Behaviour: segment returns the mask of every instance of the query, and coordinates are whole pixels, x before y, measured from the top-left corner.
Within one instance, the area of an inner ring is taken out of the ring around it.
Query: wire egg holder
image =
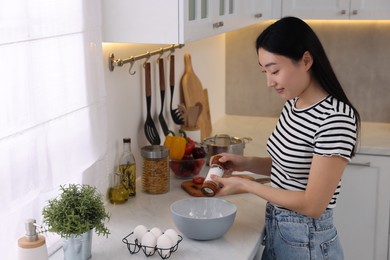
[[[140,243],[138,243],[138,239],[131,239],[131,237],[134,233],[135,232],[131,232],[131,233],[122,239],[122,242],[126,244],[129,252],[131,253],[129,254],[134,254],[138,253],[141,249],[147,257],[154,255],[156,251],[157,251],[161,258],[164,259],[168,259],[171,255],[173,252],[177,251],[179,243],[183,240],[182,236],[178,235],[179,238],[176,244],[169,248],[158,248],[157,246],[153,247],[143,245]],[[129,240],[133,241],[135,242],[129,242]]]

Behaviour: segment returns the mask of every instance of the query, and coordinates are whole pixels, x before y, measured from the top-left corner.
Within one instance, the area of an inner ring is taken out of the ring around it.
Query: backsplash
[[[390,122],[390,51],[388,47],[390,42],[390,21],[308,21],[322,42],[335,71],[341,82],[347,95],[359,111],[363,121],[380,122]],[[260,72],[255,49],[255,40],[259,34],[270,22],[260,24],[226,34],[226,114],[254,116],[268,116],[275,117],[279,115],[283,102],[277,94],[266,86],[265,75]]]
[[[149,145],[144,133],[144,125],[146,117],[146,104],[144,78],[143,60],[137,61],[133,67],[134,75],[129,74],[130,65],[126,64],[122,67],[116,67],[111,73],[108,68],[108,58],[111,53],[115,53],[115,58],[126,58],[165,47],[170,45],[136,44],[114,43],[103,43],[103,59],[106,90],[106,98],[108,122],[107,128],[108,136],[108,150],[105,159],[108,166],[107,173],[103,180],[97,180],[96,175],[90,174],[84,178],[89,178],[86,182],[93,183],[100,182],[105,185],[108,173],[112,171],[117,160],[122,150],[122,137],[128,137],[132,138],[132,150],[138,163],[136,175],[140,176],[142,169],[140,150],[144,145]],[[225,83],[225,34],[214,37],[186,44],[183,48],[175,50],[175,85],[173,106],[175,109],[180,102],[180,81],[184,71],[184,53],[190,53],[194,70],[203,84],[203,88],[208,88],[211,117],[213,121],[218,119],[225,115],[225,97],[224,93]],[[152,70],[152,98],[151,114],[160,133],[160,138],[163,144],[165,139],[158,121],[158,116],[161,105],[157,71],[158,65],[156,61],[158,55],[150,58]],[[179,127],[173,123],[169,113],[170,89],[168,88],[165,93],[164,114],[166,122],[171,130],[177,130]],[[168,79],[168,62],[166,58],[168,53],[162,55],[166,62],[166,79]]]

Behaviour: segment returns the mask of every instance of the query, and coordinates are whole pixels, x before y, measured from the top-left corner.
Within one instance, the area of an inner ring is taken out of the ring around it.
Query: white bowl
[[[188,198],[177,201],[171,204],[171,211],[173,220],[176,226],[186,237],[197,240],[210,240],[218,238],[224,235],[231,227],[234,221],[237,209],[236,205],[225,200],[212,197],[214,198]]]

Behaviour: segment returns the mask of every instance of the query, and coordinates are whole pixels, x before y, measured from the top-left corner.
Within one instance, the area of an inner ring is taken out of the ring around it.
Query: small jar
[[[158,145],[152,145],[150,146],[146,146],[141,148],[141,156],[143,157],[142,186],[142,191],[147,193],[156,194],[160,194],[165,193],[169,191],[170,183],[169,158],[169,150],[167,147]]]
[[[214,156],[212,161],[210,164],[210,168],[207,175],[201,188],[202,193],[206,196],[210,197],[214,196],[218,192],[220,188],[220,184],[212,180],[211,177],[212,175],[216,175],[220,177],[222,177],[226,169],[224,163],[219,162],[219,159],[223,156],[217,155],[215,156]]]

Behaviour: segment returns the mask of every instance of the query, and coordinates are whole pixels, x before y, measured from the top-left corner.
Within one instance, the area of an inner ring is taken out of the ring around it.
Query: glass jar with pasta
[[[150,146],[145,146],[141,148],[141,156],[143,157],[142,178],[142,191],[147,193],[156,194],[160,194],[168,192],[170,187],[170,183],[169,158],[169,150],[167,147],[158,145],[152,145]]]

